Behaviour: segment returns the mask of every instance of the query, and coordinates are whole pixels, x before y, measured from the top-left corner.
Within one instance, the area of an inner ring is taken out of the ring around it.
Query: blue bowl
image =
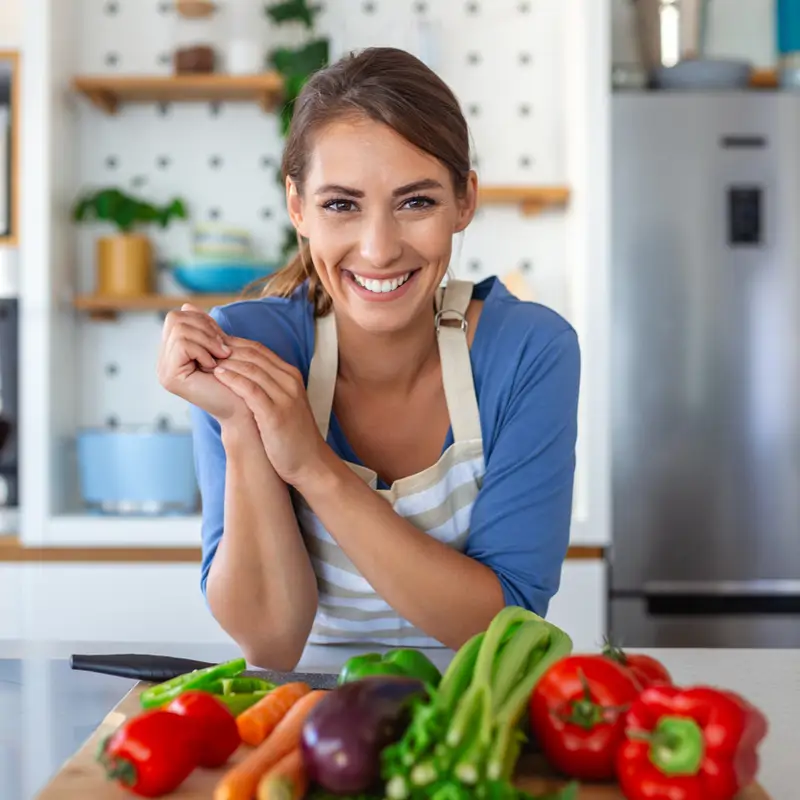
[[[181,286],[194,293],[236,293],[241,291],[249,284],[273,273],[276,269],[275,265],[264,262],[242,263],[227,263],[199,262],[197,263],[179,263],[172,267],[174,277]]]

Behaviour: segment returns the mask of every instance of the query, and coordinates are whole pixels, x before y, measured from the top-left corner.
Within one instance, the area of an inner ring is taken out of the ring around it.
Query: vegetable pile
[[[769,728],[763,714],[745,699],[721,688],[675,686],[668,670],[651,656],[629,655],[609,645],[599,654],[573,654],[571,638],[556,626],[520,607],[508,607],[457,652],[443,675],[424,653],[406,648],[360,655],[343,664],[334,691],[318,691],[299,681],[276,685],[240,675],[246,666],[243,658],[197,671],[149,688],[141,696],[142,711],[102,741],[97,757],[108,777],[139,796],[156,797],[175,791],[196,769],[219,770],[212,800],[481,800],[576,800],[579,781],[616,782],[627,800],[734,800],[738,792],[755,780],[759,764],[758,749]],[[533,798],[512,784],[525,739],[539,748],[549,768],[572,783],[546,798]]]

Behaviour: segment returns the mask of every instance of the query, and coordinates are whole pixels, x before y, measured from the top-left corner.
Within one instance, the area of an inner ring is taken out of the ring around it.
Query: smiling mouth
[[[356,284],[366,290],[375,294],[386,294],[397,290],[405,284],[418,270],[412,270],[402,275],[396,276],[391,279],[380,279],[366,278],[350,271],[348,273]]]

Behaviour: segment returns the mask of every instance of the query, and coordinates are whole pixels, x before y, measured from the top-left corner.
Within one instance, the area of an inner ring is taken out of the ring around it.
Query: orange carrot
[[[249,753],[242,761],[235,765],[224,775],[215,788],[213,800],[251,800],[256,791],[263,776],[275,767],[280,761],[294,750],[299,750],[303,725],[310,712],[329,692],[321,690],[308,692],[294,703],[290,709],[276,726],[270,736]]]
[[[257,792],[257,800],[302,800],[308,788],[308,777],[306,772],[301,750],[296,748],[278,762],[260,781]]]
[[[311,691],[310,686],[302,682],[294,682],[277,687],[256,703],[237,716],[236,721],[241,739],[246,743],[255,747],[265,740],[293,705],[302,697]]]

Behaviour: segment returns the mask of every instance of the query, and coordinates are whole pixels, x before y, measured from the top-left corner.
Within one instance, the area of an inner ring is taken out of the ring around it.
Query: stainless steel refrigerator
[[[644,93],[616,94],[613,100],[612,370],[613,448],[613,543],[610,572],[610,633],[626,646],[800,647],[800,93]]]

